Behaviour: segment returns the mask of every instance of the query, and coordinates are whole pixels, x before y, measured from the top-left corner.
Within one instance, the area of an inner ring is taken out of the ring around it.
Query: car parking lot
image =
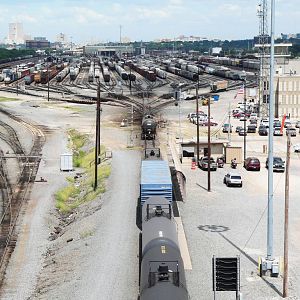
[[[207,171],[201,169],[191,170],[191,164],[183,164],[183,170],[187,180],[187,199],[185,203],[179,203],[179,208],[181,213],[188,244],[193,269],[186,274],[191,299],[199,299],[199,294],[204,299],[213,299],[211,261],[213,255],[221,257],[231,257],[239,255],[241,259],[241,290],[244,299],[262,300],[282,299],[282,277],[277,278],[265,277],[261,279],[258,275],[258,257],[266,255],[267,235],[267,213],[268,171],[266,167],[266,162],[268,150],[268,136],[260,136],[257,129],[256,133],[247,132],[246,141],[246,156],[259,158],[261,165],[260,171],[247,171],[243,166],[243,162],[234,170],[227,164],[211,173],[211,192],[207,192]],[[300,243],[298,234],[300,230],[300,210],[299,193],[296,187],[299,181],[298,176],[300,172],[300,154],[294,152],[294,149],[299,151],[300,137],[297,129],[297,137],[291,137],[290,203],[290,298],[295,300],[300,293],[300,277],[299,273],[300,265]],[[235,92],[220,93],[220,100],[211,106],[211,114],[218,126],[212,128],[212,139],[229,139],[230,145],[241,147],[243,152],[244,136],[240,136],[236,131],[237,125],[244,129],[244,122],[231,117],[232,133],[222,132],[222,125],[228,123],[228,108],[234,109],[240,99],[234,99]],[[285,172],[274,172],[274,255],[283,257],[284,202]],[[285,128],[282,136],[274,136],[274,155],[286,160],[287,137]],[[239,173],[242,179],[242,187],[227,187],[224,183],[224,177],[229,172]],[[196,126],[186,118],[182,125],[183,138],[196,138]],[[183,103],[181,109],[185,117],[189,112],[194,111],[195,103]],[[235,297],[234,293],[217,293],[217,299],[231,299]],[[200,127],[200,136],[207,136],[207,128]],[[174,110],[173,122],[178,121],[178,110]],[[199,107],[206,113],[206,107]],[[220,155],[212,155],[215,159]],[[297,120],[292,120],[295,126]],[[250,124],[249,119],[246,125]]]

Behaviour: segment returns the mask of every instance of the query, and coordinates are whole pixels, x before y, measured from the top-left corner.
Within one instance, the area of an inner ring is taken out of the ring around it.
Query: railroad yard
[[[237,93],[245,83],[245,91],[256,87],[258,65],[252,60],[217,61],[202,57],[140,57],[120,60],[103,57],[59,57],[26,59],[11,67],[1,65],[0,98],[0,163],[1,237],[0,242],[1,299],[110,299],[114,300],[149,299],[146,293],[170,280],[174,299],[213,300],[212,257],[240,257],[240,275],[241,299],[282,299],[282,258],[279,277],[259,276],[259,258],[266,256],[267,238],[267,209],[268,171],[266,165],[268,137],[253,133],[246,133],[246,156],[260,159],[260,171],[249,171],[244,168],[242,159],[233,171],[228,160],[223,167],[211,172],[211,191],[207,191],[207,171],[193,165],[198,121],[200,141],[203,145],[200,156],[204,156],[209,126],[212,143],[222,144],[222,152],[228,145],[243,150],[245,137],[235,130],[239,126],[244,127],[244,115],[234,117],[234,111],[246,103],[253,114],[258,113],[250,95],[244,97]],[[297,135],[292,137],[290,179],[290,299],[300,299],[299,250],[300,210],[296,189],[300,165],[299,154],[293,151],[300,142],[300,130],[296,127]],[[171,191],[162,202],[141,185],[141,178],[149,179],[141,167],[141,161],[148,159],[150,163],[163,160],[171,169],[169,176]],[[274,173],[274,256],[283,258],[283,247],[285,177],[284,173]],[[98,167],[99,188],[92,192],[95,160],[93,154],[96,123],[96,102],[100,95],[100,126],[101,162]],[[150,237],[158,232],[148,232],[146,220],[154,223],[162,218],[169,219],[164,221],[168,229],[159,229],[158,245],[151,244]],[[286,127],[282,136],[274,136],[274,155],[286,160]],[[73,152],[75,169],[62,173],[60,155]],[[224,184],[224,175],[235,171],[242,179],[242,187],[229,187]],[[204,118],[193,123],[187,116],[196,113],[197,91],[199,96],[199,110]],[[217,292],[217,299],[233,299],[236,292]],[[152,263],[171,253],[175,256],[151,269]],[[59,194],[65,187],[70,189],[67,200],[59,198]],[[176,231],[176,237],[167,242],[163,239],[169,231]],[[224,123],[230,123],[233,133],[223,132]],[[156,246],[158,250],[157,257],[147,257]],[[150,212],[146,210],[152,199],[156,204]],[[150,283],[140,287],[139,283],[149,279]],[[215,161],[222,153],[212,152]],[[208,101],[212,118],[208,119]],[[250,125],[250,114],[245,121]],[[297,120],[291,119],[294,128]]]

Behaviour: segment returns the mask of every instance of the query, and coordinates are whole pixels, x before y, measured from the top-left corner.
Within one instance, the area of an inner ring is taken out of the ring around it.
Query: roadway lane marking
[[[190,256],[189,252],[186,238],[182,222],[181,217],[174,217],[175,220],[177,224],[177,228],[178,240],[182,258],[183,260],[185,270],[192,270],[192,265]]]

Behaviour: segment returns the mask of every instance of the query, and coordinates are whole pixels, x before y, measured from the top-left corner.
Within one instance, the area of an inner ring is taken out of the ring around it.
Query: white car
[[[300,151],[300,144],[296,144],[292,147],[294,148],[294,152],[295,152],[299,153]]]
[[[232,173],[230,172],[226,174],[224,178],[223,183],[227,185],[227,187],[232,186],[237,186],[242,187],[242,180],[241,175],[240,175],[237,173]]]
[[[257,120],[258,116],[257,117],[257,113],[251,113],[250,116],[250,120]]]
[[[265,119],[262,119],[260,123],[260,125],[262,125],[266,127],[267,128],[269,128],[269,120]]]

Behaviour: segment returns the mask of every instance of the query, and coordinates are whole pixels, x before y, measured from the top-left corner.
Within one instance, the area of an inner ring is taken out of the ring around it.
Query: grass
[[[94,200],[99,195],[105,192],[105,180],[110,176],[111,170],[110,163],[102,162],[98,167],[97,180],[98,185],[96,190],[94,190],[95,165],[94,164],[94,148],[86,152],[82,150],[88,140],[87,135],[82,134],[73,129],[68,131],[70,139],[70,146],[73,150],[74,167],[81,167],[83,174],[75,187],[75,181],[73,177],[67,177],[68,186],[60,190],[55,194],[56,202],[56,207],[63,213],[67,213],[75,209],[84,203]],[[101,154],[100,156],[103,161],[105,152],[105,147],[101,145]]]
[[[70,110],[76,112],[81,112],[84,110],[80,108],[79,107],[69,106],[62,106],[62,108]]]
[[[18,99],[14,98],[0,97],[0,102],[16,101],[18,101]]]

